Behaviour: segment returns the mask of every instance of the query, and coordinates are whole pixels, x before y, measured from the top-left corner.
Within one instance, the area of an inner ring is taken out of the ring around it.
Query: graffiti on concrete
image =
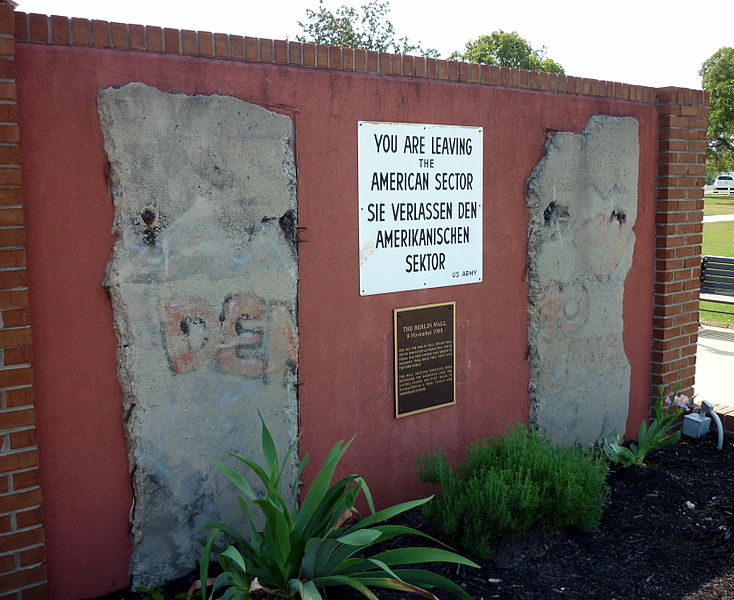
[[[208,305],[204,300],[191,298],[167,301],[164,306],[165,320],[163,329],[165,345],[171,370],[178,374],[197,370],[214,361],[223,372],[250,378],[262,378],[281,375],[284,365],[293,370],[297,367],[297,349],[294,330],[288,308],[280,303],[268,307],[262,299],[249,295],[232,295],[227,298],[218,310]]]
[[[635,119],[594,116],[580,134],[557,132],[547,142],[544,155],[528,180],[526,202],[530,212],[528,252],[529,296],[528,300],[532,414],[541,429],[554,440],[564,443],[593,442],[603,435],[624,431],[629,403],[630,366],[623,347],[623,305],[624,283],[631,264],[635,236],[633,230],[636,218],[639,145],[637,123]]]
[[[296,180],[292,119],[232,97],[173,95],[137,83],[99,91],[99,112],[110,169],[110,186],[115,208],[114,232],[117,237],[105,280],[112,302],[114,325],[119,339],[118,364],[135,501],[131,516],[133,549],[130,565],[133,585],[155,585],[189,572],[195,565],[203,522],[221,520],[237,522],[241,514],[227,480],[212,466],[213,459],[226,461],[226,449],[258,458],[261,414],[283,452],[297,436],[297,340],[296,317],[297,261],[294,236],[285,235],[280,221],[286,216],[297,232]],[[295,463],[285,472],[285,482],[295,484]]]

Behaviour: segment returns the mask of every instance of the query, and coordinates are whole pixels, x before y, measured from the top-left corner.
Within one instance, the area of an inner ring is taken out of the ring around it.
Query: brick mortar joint
[[[13,554],[27,550],[41,548],[45,546],[45,542],[37,542],[23,546],[22,546],[17,549],[12,550],[3,552],[0,556],[12,555]],[[39,526],[37,525],[29,528],[23,528],[24,530],[36,528]]]
[[[708,108],[708,104],[683,102],[661,102],[657,101],[656,105],[662,108],[667,106],[672,107],[685,107],[704,108]],[[692,90],[698,93],[704,92],[702,90]],[[679,89],[693,89],[691,88],[676,88]],[[652,89],[657,89],[656,87]],[[675,116],[680,116],[679,114]]]
[[[658,131],[665,130],[670,137],[659,136],[659,141],[705,141],[703,140],[691,140],[684,138],[671,137],[673,133],[688,131],[704,132],[708,129],[705,127],[681,127],[666,125],[662,125],[658,127]]]
[[[698,290],[683,290],[683,291],[664,293],[656,293],[654,300],[660,300],[661,303],[654,303],[653,306],[663,307],[664,306],[670,306],[683,305],[696,299],[694,298],[690,298],[687,300],[678,300],[672,303],[666,301],[682,294],[690,295]]]
[[[7,516],[19,513],[23,513],[42,508],[43,504],[34,504],[6,513],[0,514],[0,516]],[[31,531],[42,528],[43,524],[39,523],[31,526],[19,528],[14,529],[9,532],[1,535],[9,535]]]

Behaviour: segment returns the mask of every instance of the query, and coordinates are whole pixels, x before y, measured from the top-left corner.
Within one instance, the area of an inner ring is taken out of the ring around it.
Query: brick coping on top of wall
[[[81,46],[264,63],[431,79],[602,97],[656,104],[657,88],[564,75],[464,62],[316,44],[168,28],[16,12],[15,37],[19,41]],[[703,91],[691,91],[700,96],[700,104],[703,100]]]
[[[656,88],[532,71],[429,58],[269,39],[14,12],[12,6],[0,0],[0,113],[5,115],[0,123],[0,269],[0,411],[4,419],[0,434],[10,449],[0,451],[0,600],[39,600],[47,597],[39,467],[30,358],[30,321],[26,272],[20,156],[15,81],[15,42],[58,44],[346,71],[457,82],[581,95],[652,104],[658,106],[658,136],[655,283],[651,376],[652,390],[659,383],[681,383],[684,392],[693,388],[698,324],[698,303],[708,94],[702,91],[672,87]],[[725,428],[731,429],[734,415],[725,414]]]

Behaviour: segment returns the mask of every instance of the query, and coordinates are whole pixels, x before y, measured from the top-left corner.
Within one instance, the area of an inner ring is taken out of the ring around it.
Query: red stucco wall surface
[[[312,453],[312,464],[318,465],[336,440],[357,436],[343,463],[343,470],[364,473],[380,506],[429,492],[415,477],[415,457],[440,446],[457,459],[470,441],[528,418],[527,287],[525,276],[528,214],[524,202],[524,183],[541,156],[547,133],[556,130],[580,131],[593,114],[634,116],[640,123],[639,203],[633,264],[624,289],[624,343],[632,368],[630,423],[636,425],[647,413],[652,326],[657,111],[654,104],[462,83],[87,48],[19,43],[17,49],[19,108],[26,207],[36,392],[50,587],[52,598],[85,598],[127,585],[128,516],[131,500],[110,300],[101,284],[111,251],[113,208],[107,186],[106,161],[97,111],[97,90],[136,81],[170,92],[231,95],[292,116],[296,127],[299,221],[308,242],[300,245],[299,325],[301,453]],[[477,284],[359,297],[357,197],[357,124],[359,120],[467,125],[484,127],[484,282]],[[394,416],[392,312],[395,308],[456,300],[457,405],[396,420]]]

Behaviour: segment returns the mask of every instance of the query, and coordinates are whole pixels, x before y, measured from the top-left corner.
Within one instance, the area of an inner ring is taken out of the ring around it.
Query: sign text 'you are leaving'
[[[360,279],[362,295],[460,284],[481,281],[482,209],[482,129],[474,127],[359,122]]]

